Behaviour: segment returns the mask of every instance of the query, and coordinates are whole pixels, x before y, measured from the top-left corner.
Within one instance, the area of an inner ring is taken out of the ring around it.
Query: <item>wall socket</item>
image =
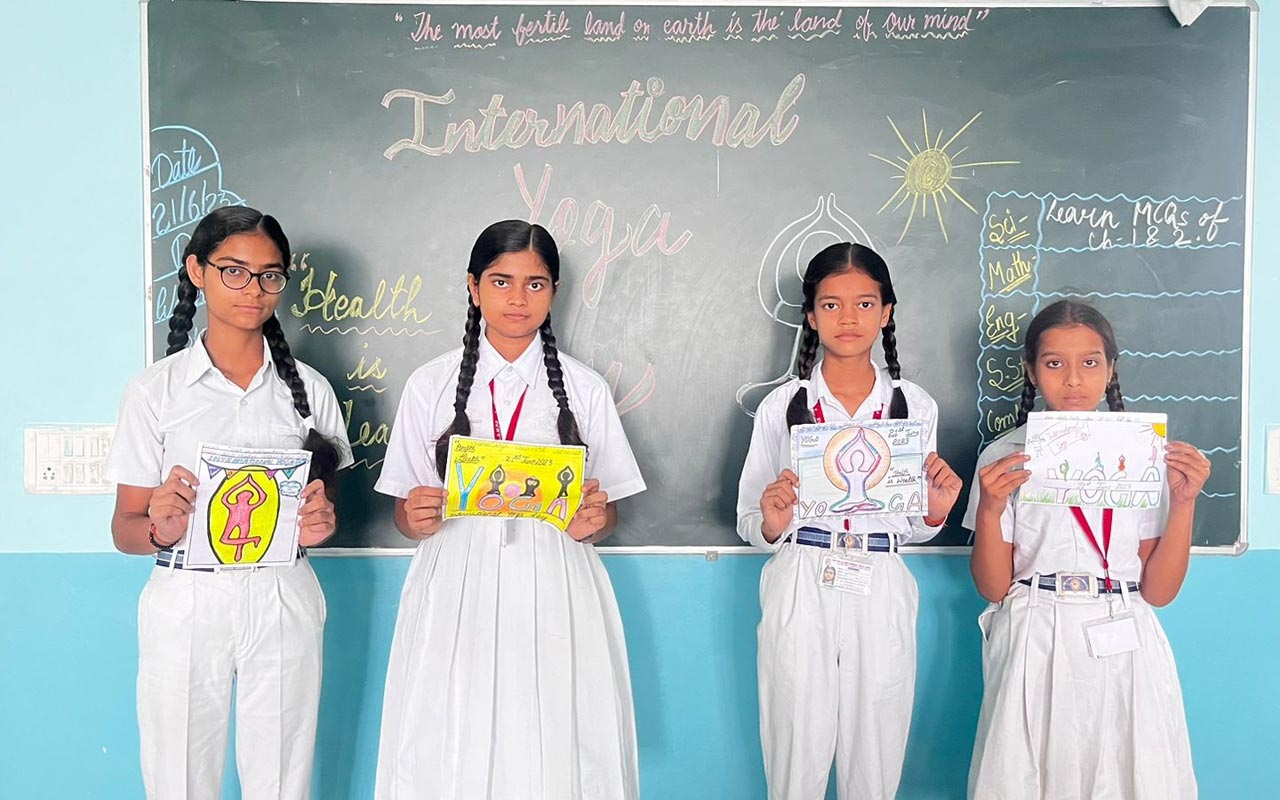
[[[25,456],[24,487],[28,494],[111,494],[115,485],[104,478],[106,459],[110,449],[115,430],[113,425],[68,426],[52,425],[36,425],[25,428]]]

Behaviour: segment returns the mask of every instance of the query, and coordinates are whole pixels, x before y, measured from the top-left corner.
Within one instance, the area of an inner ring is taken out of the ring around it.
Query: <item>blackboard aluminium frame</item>
[[[1209,10],[1220,7],[1248,8],[1250,12],[1247,126],[1242,287],[1242,341],[1240,461],[1240,536],[1231,546],[1192,546],[1194,555],[1242,555],[1249,547],[1248,521],[1250,472],[1249,403],[1251,340],[1251,294],[1253,251],[1259,6],[1255,0],[1217,0]],[[146,314],[144,328],[145,364],[153,364],[154,328],[150,321],[154,313],[152,273],[152,226],[150,196],[151,177],[148,24],[149,0],[140,0],[140,37],[142,136],[141,171],[144,229],[142,273]],[[944,7],[951,8],[1017,9],[1094,7],[1113,8],[1168,7],[1168,0],[989,0],[985,2],[958,1],[945,3],[922,0],[863,0],[859,2],[828,0],[817,4],[795,0],[775,0],[764,5],[777,7],[912,8]],[[651,545],[598,548],[601,555],[697,555],[713,562],[723,555],[760,554],[761,550],[747,545],[726,547]],[[480,3],[463,0],[436,0],[427,3],[404,0],[241,0],[247,2],[312,4],[446,6],[486,5],[529,6],[528,0],[489,0]],[[697,3],[654,0],[639,2],[632,0],[561,0],[553,6],[627,6],[724,7],[752,5],[741,0],[706,0]],[[339,556],[411,556],[414,546],[395,548],[373,547],[313,548],[312,555]],[[906,552],[948,555],[968,555],[971,546],[907,547]]]

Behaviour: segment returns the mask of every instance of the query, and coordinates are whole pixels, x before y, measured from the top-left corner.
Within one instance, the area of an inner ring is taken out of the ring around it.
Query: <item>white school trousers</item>
[[[205,572],[155,567],[139,601],[139,666],[137,696],[144,787],[150,800],[202,800],[220,796],[233,688],[236,694],[236,761],[244,800],[307,799],[310,788],[320,687],[325,599],[307,558],[299,558],[294,566]]]
[[[869,553],[864,556],[874,565],[870,596],[848,594],[818,586],[821,557],[831,550],[784,543],[765,565],[760,582],[762,617],[758,630],[758,665],[761,737],[770,800],[822,800],[834,756],[840,800],[871,800],[894,797],[898,787],[907,740],[914,696],[918,594],[916,582],[898,553]]]

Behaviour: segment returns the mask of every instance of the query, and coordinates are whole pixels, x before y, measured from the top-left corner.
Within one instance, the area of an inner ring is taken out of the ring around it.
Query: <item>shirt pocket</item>
[[[194,463],[197,447],[200,442],[207,441],[219,443],[216,438],[209,438],[219,426],[218,421],[213,419],[213,405],[208,403],[184,405],[164,409],[157,420],[157,430],[161,438],[166,464],[179,464],[188,465]],[[165,466],[166,476],[161,476],[162,481],[167,475],[168,466]]]
[[[538,413],[529,415],[528,428],[522,432],[529,440],[549,444],[560,444],[560,438],[558,429],[559,407],[554,405]],[[525,427],[526,423],[522,418],[521,428]],[[583,430],[579,419],[579,432]]]
[[[157,428],[161,434],[167,435],[189,427],[200,421],[209,414],[213,407],[210,403],[189,404],[171,403],[160,414],[157,420]]]
[[[293,425],[274,423],[267,423],[261,432],[260,440],[262,447],[278,449],[301,449],[307,432],[301,424]]]
[[[492,438],[493,425],[491,414],[481,415],[474,413],[469,413],[467,415],[470,428],[469,436],[473,438]],[[453,422],[451,416],[445,426],[446,428]]]

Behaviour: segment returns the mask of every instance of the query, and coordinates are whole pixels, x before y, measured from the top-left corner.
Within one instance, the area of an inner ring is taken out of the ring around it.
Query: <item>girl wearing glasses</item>
[[[169,321],[168,355],[135,377],[125,389],[107,474],[118,486],[111,529],[118,550],[156,558],[156,565],[140,599],[137,698],[144,784],[148,798],[218,797],[221,789],[233,684],[237,695],[236,743],[239,778],[245,797],[304,798],[309,794],[320,684],[325,599],[307,559],[301,555],[292,566],[215,572],[184,567],[185,540],[200,479],[195,463],[198,442],[262,448],[305,448],[313,451],[312,480],[304,489],[299,525],[301,546],[317,545],[334,534],[335,517],[328,477],[352,459],[340,409],[330,385],[318,372],[294,359],[274,313],[288,280],[289,242],[275,219],[247,207],[216,209],[198,223],[183,254],[177,304]],[[189,342],[198,294],[204,292],[209,329]]]

